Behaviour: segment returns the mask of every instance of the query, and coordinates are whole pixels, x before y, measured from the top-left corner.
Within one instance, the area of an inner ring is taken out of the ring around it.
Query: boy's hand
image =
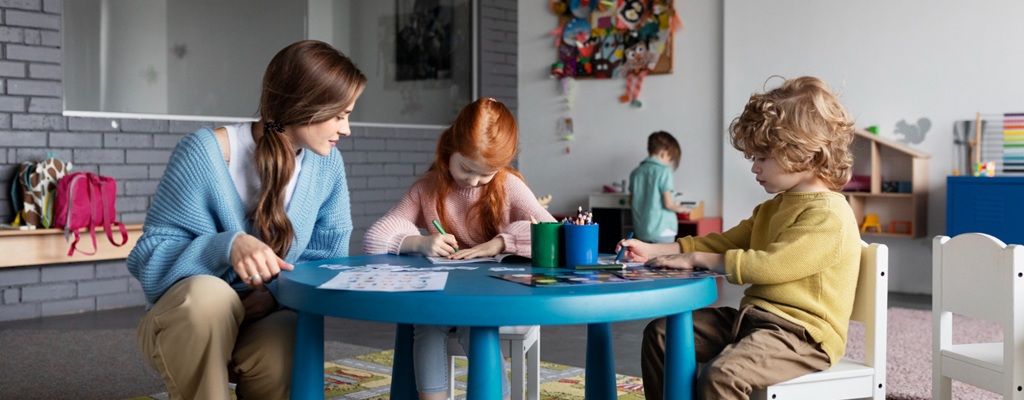
[[[470,248],[464,248],[453,254],[448,257],[450,259],[457,260],[462,260],[483,257],[490,257],[501,253],[504,249],[504,241],[501,237],[497,237],[489,241]]]
[[[615,252],[617,255],[625,246],[626,250],[621,260],[637,262],[643,262],[653,257],[651,254],[651,244],[635,239],[623,239],[616,245]]]
[[[651,259],[644,264],[647,266],[661,268],[669,268],[687,270],[692,270],[697,267],[694,253],[682,253],[678,254],[668,255],[658,257]]]
[[[690,253],[684,253],[660,256],[647,261],[644,265],[652,267],[681,269],[684,270],[705,269],[724,273],[724,257],[722,254],[702,252],[692,252]]]
[[[635,262],[643,262],[662,255],[671,254],[675,254],[680,252],[680,248],[679,244],[674,242],[670,243],[647,243],[637,239],[621,240],[617,245],[614,252],[618,253],[623,247],[626,247],[626,251],[623,256],[623,260]]]

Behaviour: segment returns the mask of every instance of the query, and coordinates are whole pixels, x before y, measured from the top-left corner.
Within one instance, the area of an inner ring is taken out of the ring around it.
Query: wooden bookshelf
[[[870,189],[866,191],[843,191],[850,204],[859,224],[863,223],[866,215],[874,214],[879,216],[882,232],[861,232],[862,236],[899,237],[922,238],[927,234],[928,163],[930,156],[902,143],[880,137],[860,128],[856,128],[853,149],[855,158],[854,165],[854,175],[870,175]],[[883,181],[910,181],[910,192],[882,192]],[[903,221],[910,222],[910,229],[895,233],[888,231],[892,221]]]

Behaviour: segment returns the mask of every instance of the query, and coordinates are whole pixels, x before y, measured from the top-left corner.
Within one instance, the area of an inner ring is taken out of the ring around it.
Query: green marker
[[[438,220],[434,219],[432,222],[436,229],[443,235],[448,235],[445,231],[441,226]],[[456,246],[455,250],[457,253],[459,251],[457,247]]]

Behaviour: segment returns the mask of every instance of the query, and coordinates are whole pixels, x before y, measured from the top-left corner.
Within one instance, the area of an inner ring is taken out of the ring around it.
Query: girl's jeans
[[[413,338],[414,336],[413,350],[414,364],[416,383],[418,392],[422,394],[445,392],[449,381],[448,372],[449,353],[448,348],[448,332],[454,329],[458,337],[458,341],[468,355],[471,328],[429,325],[414,325]],[[508,377],[503,368],[501,376],[503,398],[510,398],[510,385]]]

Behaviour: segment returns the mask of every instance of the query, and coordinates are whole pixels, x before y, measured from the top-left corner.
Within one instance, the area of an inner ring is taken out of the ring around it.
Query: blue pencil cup
[[[575,265],[596,264],[598,260],[598,238],[599,224],[581,225],[564,224],[565,244],[565,253],[566,268],[575,268]]]

